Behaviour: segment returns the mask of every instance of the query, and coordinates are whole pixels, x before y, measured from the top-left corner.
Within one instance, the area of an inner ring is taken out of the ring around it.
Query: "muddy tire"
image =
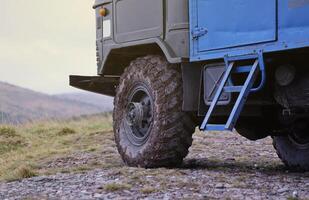
[[[276,150],[279,157],[285,164],[289,169],[297,171],[308,171],[309,169],[309,137],[306,130],[307,130],[308,126],[307,122],[304,122],[303,125],[298,124],[298,125],[291,128],[289,132],[284,136],[279,136],[273,137],[273,144]]]
[[[169,167],[176,166],[182,163],[184,157],[188,154],[188,150],[192,143],[192,135],[195,129],[195,124],[189,114],[182,111],[182,80],[179,66],[170,64],[162,56],[146,56],[135,60],[131,62],[130,66],[126,68],[120,79],[120,83],[117,89],[117,93],[114,101],[113,128],[114,126],[115,139],[119,153],[126,164],[130,166],[150,168],[159,167]]]

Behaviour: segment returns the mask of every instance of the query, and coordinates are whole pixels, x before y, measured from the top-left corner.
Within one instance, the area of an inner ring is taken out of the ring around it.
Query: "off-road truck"
[[[192,141],[192,136],[197,125],[203,131],[225,131],[236,132],[252,141],[271,136],[277,153],[286,165],[292,169],[309,170],[309,134],[308,130],[309,92],[309,1],[297,0],[121,0],[96,0],[94,7],[96,15],[96,40],[98,76],[70,76],[70,84],[78,88],[115,97],[114,104],[113,125],[116,143],[124,162],[130,166],[151,167],[169,167],[179,165],[187,154]]]

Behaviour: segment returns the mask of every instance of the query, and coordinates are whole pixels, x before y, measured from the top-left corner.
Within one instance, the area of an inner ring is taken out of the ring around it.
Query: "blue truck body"
[[[226,56],[236,56],[250,54],[263,51],[263,53],[276,52],[305,47],[309,47],[309,0],[228,0],[189,0],[190,18],[190,61],[200,61],[224,58]]]

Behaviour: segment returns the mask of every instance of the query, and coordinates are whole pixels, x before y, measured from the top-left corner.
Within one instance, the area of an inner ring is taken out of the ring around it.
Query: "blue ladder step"
[[[228,129],[224,126],[226,125],[218,124],[208,124],[207,126],[206,124],[206,129],[204,130],[211,131],[225,131]]]
[[[244,86],[225,86],[223,90],[223,92],[233,93],[236,92],[241,92],[241,91],[243,87]]]

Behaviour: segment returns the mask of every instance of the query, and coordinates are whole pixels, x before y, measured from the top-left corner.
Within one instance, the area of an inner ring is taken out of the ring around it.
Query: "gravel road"
[[[49,176],[36,177],[8,183],[0,183],[0,199],[309,199],[309,173],[301,173],[291,172],[286,169],[278,158],[272,146],[272,140],[269,138],[255,142],[249,141],[233,133],[196,133],[194,137],[195,141],[182,167],[175,169],[142,169],[125,167],[121,162],[114,145],[110,144],[114,151],[112,159],[118,163],[113,166],[77,173],[58,174]],[[95,158],[99,160],[112,155],[102,153],[100,157]],[[75,154],[86,160],[92,156],[88,153],[83,156]]]

